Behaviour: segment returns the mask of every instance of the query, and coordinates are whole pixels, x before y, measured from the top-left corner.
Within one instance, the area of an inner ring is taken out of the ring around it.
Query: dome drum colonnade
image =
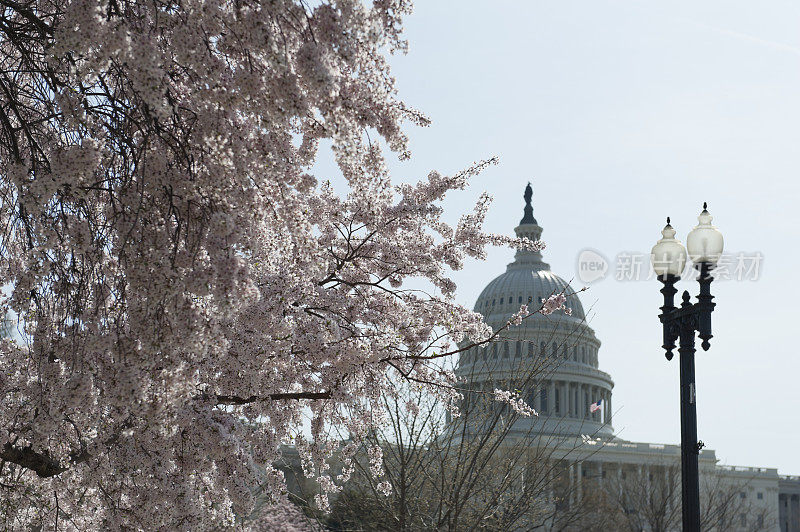
[[[506,271],[488,284],[477,299],[474,310],[483,315],[487,324],[498,330],[526,303],[533,312],[551,295],[564,293],[570,314],[560,310],[548,315],[534,314],[518,325],[507,329],[494,341],[484,346],[472,348],[462,353],[457,373],[469,381],[471,388],[478,390],[508,389],[508,383],[528,366],[535,366],[540,373],[528,389],[520,390],[522,397],[540,414],[538,418],[518,420],[520,424],[533,423],[541,425],[541,430],[566,435],[597,434],[610,436],[614,433],[611,426],[613,381],[609,375],[598,368],[598,352],[600,344],[593,331],[586,323],[584,310],[577,295],[567,282],[552,272],[539,251],[519,249]],[[523,196],[526,202],[524,216],[515,230],[516,235],[536,241],[540,239],[543,230],[533,216],[531,187],[529,183]],[[600,410],[590,413],[589,404],[602,400]]]

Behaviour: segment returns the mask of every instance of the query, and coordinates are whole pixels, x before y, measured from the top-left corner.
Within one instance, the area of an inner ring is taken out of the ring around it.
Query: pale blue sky
[[[498,155],[502,163],[479,177],[469,191],[452,197],[447,204],[454,221],[484,189],[496,197],[486,223],[489,231],[510,233],[522,215],[522,190],[529,179],[534,185],[534,214],[544,228],[545,258],[560,276],[574,278],[578,252],[590,246],[612,259],[624,251],[649,252],[669,214],[682,241],[695,222],[701,203],[706,200],[730,251],[761,252],[765,259],[759,281],[715,283],[714,338],[710,352],[699,354],[697,364],[699,437],[727,464],[776,467],[784,474],[800,474],[800,356],[797,339],[800,292],[796,271],[800,262],[797,230],[800,219],[800,3],[786,1],[633,2],[613,1],[462,2],[420,1],[406,24],[411,53],[393,60],[401,97],[433,118],[431,128],[409,130],[414,158],[408,163],[391,163],[397,178],[414,179],[433,169],[451,173],[478,159]],[[615,428],[628,440],[668,443],[679,442],[678,364],[664,360],[657,316],[661,298],[658,281],[622,282],[607,278],[582,295],[584,306],[594,308],[590,323],[603,343],[599,364],[614,377]],[[503,270],[514,253],[496,248],[485,263],[474,263],[457,275],[459,300],[471,306],[484,285]],[[679,286],[696,293],[696,283],[686,281]]]

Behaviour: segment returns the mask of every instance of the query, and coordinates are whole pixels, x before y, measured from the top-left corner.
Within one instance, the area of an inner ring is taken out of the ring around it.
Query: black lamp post
[[[654,270],[663,284],[661,291],[665,299],[659,318],[663,325],[663,346],[667,360],[672,360],[676,340],[679,340],[681,425],[682,516],[684,532],[700,532],[699,477],[698,458],[703,442],[697,440],[696,391],[695,384],[695,332],[699,333],[704,351],[709,349],[711,336],[711,314],[715,306],[710,292],[711,274],[723,250],[723,235],[711,225],[712,218],[705,203],[698,219],[700,223],[687,235],[687,245],[690,257],[699,271],[698,282],[701,288],[696,303],[692,304],[689,292],[684,290],[680,307],[674,306],[675,285],[684,269],[688,252],[675,237],[675,230],[671,227],[669,218],[662,232],[663,238],[654,246],[651,255]]]

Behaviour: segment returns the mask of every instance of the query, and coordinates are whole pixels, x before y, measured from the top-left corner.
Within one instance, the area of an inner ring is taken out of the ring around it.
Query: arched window
[[[577,350],[577,346],[574,346],[573,349],[573,360],[577,362],[578,361]]]
[[[495,299],[493,299],[492,302],[492,307],[496,306],[495,305]]]
[[[534,342],[528,342],[528,356],[529,358],[533,358],[535,353],[535,346]]]
[[[552,344],[551,355],[553,358],[557,358],[558,356],[558,346],[556,342],[553,342]]]
[[[509,344],[508,342],[504,342],[503,345],[503,357],[505,358],[509,358]]]
[[[565,343],[562,348],[562,355],[565,360],[568,360],[569,358],[568,351],[568,347]]]
[[[516,341],[515,357],[520,357],[522,354],[522,342],[520,341]]]
[[[518,295],[518,304],[522,304],[522,299],[524,298],[520,295],[519,297]]]
[[[540,392],[540,408],[542,412],[548,412],[548,399],[547,390],[545,389],[541,389]]]
[[[545,342],[541,342],[540,345],[540,355],[541,357],[545,357],[546,355],[546,344]]]
[[[498,348],[497,343],[493,343],[492,348],[492,357],[493,359],[497,359],[498,357],[498,352],[497,354]]]
[[[501,297],[499,303],[501,305],[503,305],[504,301],[504,298]]]
[[[486,361],[487,357],[488,346],[485,346],[481,348],[482,353],[482,357],[483,361]]]

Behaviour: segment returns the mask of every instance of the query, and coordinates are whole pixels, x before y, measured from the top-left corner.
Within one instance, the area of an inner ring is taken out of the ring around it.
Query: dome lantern
[[[538,223],[533,215],[532,198],[532,187],[530,181],[526,187],[523,195],[525,202],[524,215],[519,224],[515,229],[515,233],[518,238],[526,238],[533,241],[539,241],[543,230]],[[518,249],[515,255],[515,261],[507,268],[518,267],[548,270],[550,266],[542,261],[542,254],[538,251],[523,249]]]

